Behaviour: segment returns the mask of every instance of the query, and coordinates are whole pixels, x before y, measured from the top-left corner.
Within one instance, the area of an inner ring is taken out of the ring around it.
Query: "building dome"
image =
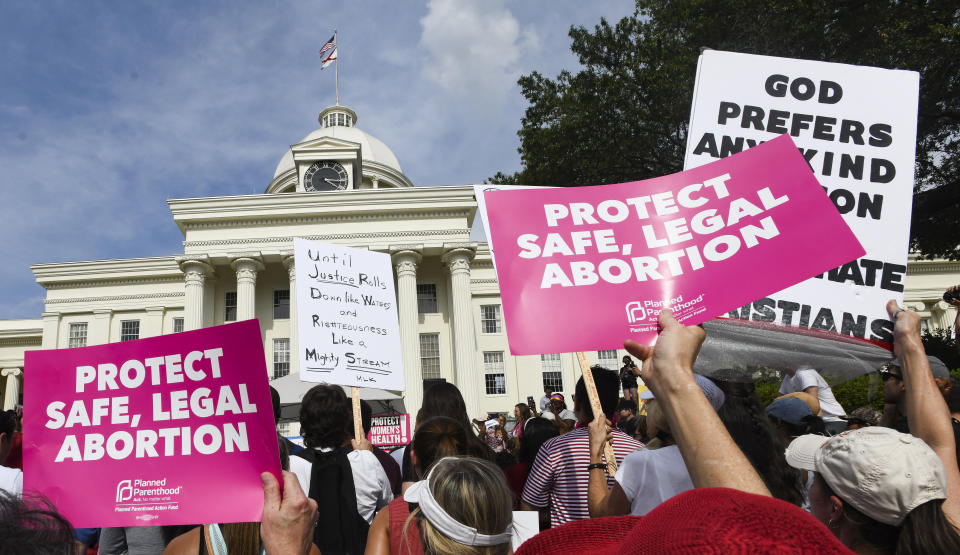
[[[324,109],[318,117],[321,127],[311,132],[297,144],[303,143],[324,137],[328,137],[354,143],[360,145],[360,156],[364,166],[378,167],[382,169],[388,169],[402,175],[402,170],[396,156],[386,144],[377,138],[355,127],[357,119],[356,113],[350,108],[340,105],[336,105]],[[274,181],[296,168],[292,149],[288,149],[281,159],[276,168],[274,176]]]

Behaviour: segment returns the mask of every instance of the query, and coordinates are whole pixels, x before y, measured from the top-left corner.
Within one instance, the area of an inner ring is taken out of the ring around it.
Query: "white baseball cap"
[[[934,451],[921,439],[885,427],[871,426],[829,437],[814,435],[804,435],[793,440],[786,449],[786,462],[795,468],[818,472],[827,484],[842,500],[878,522],[898,527],[913,509],[931,500],[946,498],[946,481],[944,465]]]
[[[719,410],[725,402],[725,395],[721,389],[711,380],[699,374],[694,374],[695,381],[715,411]],[[647,389],[639,394],[640,399],[648,400],[656,398],[651,390]]]

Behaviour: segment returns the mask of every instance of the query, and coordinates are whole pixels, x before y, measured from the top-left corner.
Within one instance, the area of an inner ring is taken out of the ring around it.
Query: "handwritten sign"
[[[262,511],[263,493],[259,475],[266,470],[280,476],[280,462],[259,324],[255,319],[168,336],[73,349],[28,351],[25,357],[25,407],[32,407],[24,420],[25,490],[42,492],[75,527],[98,527],[258,521]]]
[[[390,256],[386,254],[296,238],[294,242],[296,263],[296,291],[300,353],[300,378],[305,381],[393,390],[404,390],[404,379],[395,293]]]
[[[591,187],[486,192],[492,242],[498,254],[497,268],[511,352],[516,355],[618,348],[626,337],[652,344],[657,334],[657,316],[668,306],[680,321],[696,324],[860,256],[864,251],[822,190],[802,156],[786,135],[737,155],[689,171],[644,181]]]
[[[370,431],[368,435],[368,439],[373,445],[384,446],[405,445],[411,441],[410,418],[410,414],[383,414],[372,416]]]
[[[790,134],[834,205],[866,250],[864,256],[829,269],[795,286],[749,302],[729,313],[731,317],[835,332],[860,338],[892,342],[892,324],[884,308],[887,299],[903,300],[913,193],[919,75],[915,72],[706,50],[700,57],[684,167],[690,168],[714,161],[786,133]],[[820,224],[815,220],[808,221],[810,228]]]

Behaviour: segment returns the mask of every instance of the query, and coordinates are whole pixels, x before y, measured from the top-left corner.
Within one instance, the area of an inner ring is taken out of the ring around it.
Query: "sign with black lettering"
[[[295,238],[297,323],[298,327],[300,380],[348,386],[377,388],[399,391],[404,389],[404,379],[395,293],[390,255],[383,253]]]
[[[884,308],[887,299],[903,300],[913,191],[919,76],[916,72],[734,53],[706,50],[699,59],[684,169],[695,168],[787,133],[792,137],[829,198],[867,251],[862,257],[728,314],[732,317],[826,330],[873,340],[892,341],[892,325]],[[820,223],[812,217],[809,224],[813,228]]]

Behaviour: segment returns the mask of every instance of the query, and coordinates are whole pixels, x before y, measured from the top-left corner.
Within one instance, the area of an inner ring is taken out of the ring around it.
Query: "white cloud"
[[[532,27],[522,27],[502,1],[431,0],[428,5],[428,14],[421,19],[422,34],[419,42],[425,53],[422,70],[425,77],[438,85],[446,94],[460,102],[469,102],[483,109],[497,109],[514,86],[522,70],[518,63],[524,55],[538,47],[539,39]]]

